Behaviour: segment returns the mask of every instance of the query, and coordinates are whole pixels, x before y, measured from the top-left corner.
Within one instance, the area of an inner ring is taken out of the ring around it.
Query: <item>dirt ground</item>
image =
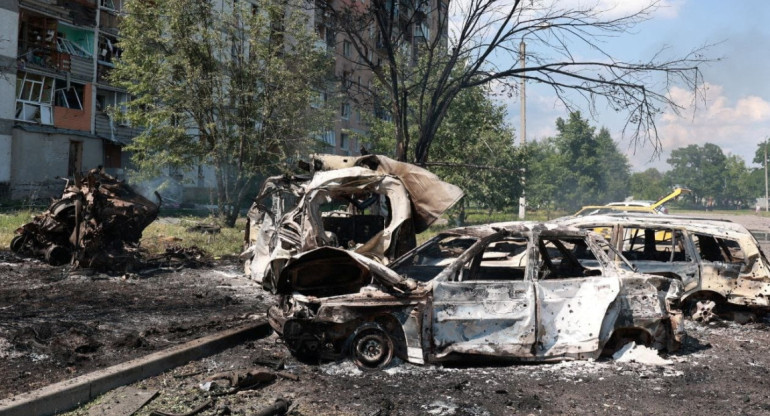
[[[0,374],[3,381],[0,385],[0,399],[131,359],[208,334],[239,325],[264,309],[263,296],[242,274],[242,266],[232,262],[221,262],[213,268],[147,271],[145,275],[137,274],[112,276],[80,270],[71,272],[67,267],[53,267],[35,260],[22,260],[9,251],[0,251]]]
[[[148,415],[153,410],[184,413],[211,399],[214,404],[200,415],[251,414],[281,397],[293,400],[290,415],[498,415],[521,414],[770,414],[770,318],[743,325],[722,321],[705,325],[687,321],[689,338],[682,350],[668,358],[673,363],[662,367],[618,362],[608,359],[540,365],[480,365],[472,367],[422,366],[399,362],[384,371],[362,372],[348,361],[313,365],[296,362],[276,336],[250,342],[137,383],[131,387],[160,391],[137,415]],[[9,253],[0,251],[0,373],[5,383],[0,383],[0,398],[143,355],[162,348],[242,323],[251,314],[262,314],[273,299],[243,277],[239,264],[226,261],[206,269],[185,269],[177,272],[161,271],[145,276],[114,276],[75,274],[35,262],[20,262]],[[254,389],[231,392],[223,380],[215,381],[206,392],[201,388],[212,375],[229,371],[244,373],[255,368],[272,372],[271,364],[279,365],[284,375]],[[770,230],[769,221],[758,216],[733,217],[751,230]],[[106,398],[98,400],[70,414],[83,415]]]

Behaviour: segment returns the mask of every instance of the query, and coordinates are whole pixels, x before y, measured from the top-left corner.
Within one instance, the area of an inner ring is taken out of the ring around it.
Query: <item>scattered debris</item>
[[[205,402],[199,406],[186,413],[180,414],[161,411],[155,410],[150,413],[150,416],[192,416],[201,412],[211,407],[214,403],[213,399],[209,399],[209,400]]]
[[[158,215],[159,205],[134,192],[127,184],[105,173],[100,169],[93,169],[84,176],[76,175],[73,183],[67,182],[62,197],[52,203],[46,211],[18,229],[10,245],[11,250],[20,255],[42,258],[53,266],[71,263],[76,266],[106,270],[120,271],[130,268],[140,255],[138,245],[143,231]]]
[[[219,234],[221,231],[221,226],[214,224],[210,224],[200,223],[194,225],[187,228],[186,229],[187,232],[196,232],[204,234]]]
[[[158,395],[159,390],[144,390],[128,386],[124,386],[116,389],[104,395],[99,403],[91,407],[88,412],[88,416],[100,416],[104,415],[115,416],[131,416]]]
[[[649,365],[662,366],[672,365],[673,361],[665,359],[659,356],[656,350],[642,345],[638,345],[634,342],[631,342],[625,345],[612,356],[616,362],[632,362]]]
[[[276,416],[283,415],[287,413],[291,404],[291,400],[282,398],[278,398],[273,405],[271,405],[254,413],[254,416]]]
[[[210,391],[221,390],[211,395],[219,396],[233,394],[239,391],[257,388],[271,383],[277,379],[277,374],[259,369],[253,369],[245,372],[232,371],[217,373],[206,378],[199,386],[201,390],[208,392]],[[229,386],[221,386],[215,382],[219,380],[226,380]]]

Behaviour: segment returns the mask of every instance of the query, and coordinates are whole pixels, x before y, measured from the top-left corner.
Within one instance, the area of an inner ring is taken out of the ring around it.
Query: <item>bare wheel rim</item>
[[[377,329],[369,329],[363,331],[356,335],[353,345],[353,358],[355,363],[360,367],[367,369],[375,369],[384,367],[388,365],[392,359],[393,355],[393,343],[390,337],[384,331]]]

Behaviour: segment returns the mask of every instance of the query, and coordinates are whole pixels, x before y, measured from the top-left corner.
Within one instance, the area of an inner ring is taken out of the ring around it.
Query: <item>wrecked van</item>
[[[554,361],[597,357],[604,351],[612,351],[630,341],[675,351],[684,335],[678,300],[682,290],[681,283],[672,279],[635,273],[625,260],[612,261],[606,252],[612,250],[600,235],[572,228],[530,223],[508,223],[455,229],[440,234],[386,266],[356,252],[327,247],[300,254],[289,259],[276,280],[275,289],[281,296],[280,304],[269,308],[268,321],[295,355],[306,358],[335,359],[348,356],[362,369],[377,369],[387,366],[394,357],[417,364],[475,357],[529,361]]]
[[[765,310],[770,309],[770,265],[756,240],[744,226],[728,221],[704,219],[681,216],[657,216],[627,213],[615,215],[604,215],[558,220],[559,224],[575,226],[585,229],[600,230],[611,242],[612,246],[622,253],[641,272],[674,278],[682,282],[684,289],[683,299],[692,313],[698,301],[712,301],[717,305],[739,305]]]
[[[306,173],[271,177],[266,180],[248,213],[245,237],[245,250],[240,257],[245,261],[246,273],[268,290],[275,292],[275,281],[285,263],[294,255],[323,247],[335,247],[361,254],[385,264],[416,247],[415,234],[424,231],[464,195],[458,187],[442,181],[432,173],[415,165],[399,162],[377,154],[357,157],[330,155],[312,155],[310,162],[301,164]]]

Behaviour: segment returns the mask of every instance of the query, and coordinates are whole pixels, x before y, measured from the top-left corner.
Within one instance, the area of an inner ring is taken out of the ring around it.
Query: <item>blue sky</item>
[[[770,1],[762,0],[717,1],[713,0],[663,0],[660,8],[649,21],[642,23],[632,32],[606,41],[605,48],[614,56],[627,61],[649,58],[662,47],[667,46],[671,55],[682,55],[694,48],[707,44],[715,44],[708,49],[707,56],[721,60],[706,65],[702,69],[707,87],[706,102],[701,102],[695,111],[685,111],[680,118],[669,112],[659,117],[657,124],[664,151],[659,158],[651,160],[652,148],[648,145],[634,150],[629,148],[629,139],[621,136],[623,120],[614,113],[599,108],[595,119],[590,120],[593,125],[610,129],[621,150],[626,152],[635,172],[653,167],[663,170],[669,169],[665,160],[671,150],[693,144],[701,145],[708,142],[720,145],[725,153],[740,155],[750,167],[757,145],[770,135],[770,56]],[[527,140],[535,140],[554,135],[556,117],[566,117],[564,108],[556,102],[553,92],[546,87],[527,84]],[[644,2],[643,0],[595,0],[603,6],[625,9]],[[519,123],[518,96],[507,101],[509,122],[518,129]],[[689,105],[691,98],[686,90],[674,89],[671,94],[680,102]],[[587,111],[582,111],[584,117],[590,117]],[[575,2],[586,3],[580,0],[565,0]]]

